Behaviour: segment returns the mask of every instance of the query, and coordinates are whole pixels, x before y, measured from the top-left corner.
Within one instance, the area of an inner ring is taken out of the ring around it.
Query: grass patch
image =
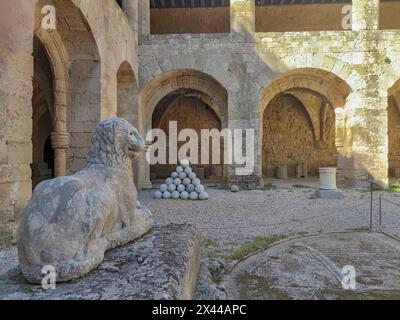
[[[371,229],[367,226],[363,226],[358,228],[353,228],[347,229],[345,230],[352,231],[361,231],[359,232],[364,231],[368,231]]]
[[[218,240],[214,238],[206,238],[205,243],[204,242],[205,247],[211,247],[209,246],[216,247],[218,246]]]
[[[262,188],[262,190],[273,190],[277,189],[277,186],[271,183],[266,183]]]
[[[280,240],[286,237],[283,236],[273,235],[271,236],[257,236],[245,243],[232,253],[232,254],[229,258],[233,260],[238,260],[246,256],[259,250],[263,249]]]
[[[308,186],[300,184],[296,184],[292,185],[293,188],[300,189],[310,189],[310,186]]]
[[[390,186],[389,189],[394,192],[399,192],[400,194],[400,184],[394,184]]]

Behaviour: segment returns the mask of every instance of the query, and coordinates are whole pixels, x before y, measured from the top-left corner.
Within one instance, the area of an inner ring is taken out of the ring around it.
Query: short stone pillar
[[[327,167],[326,167],[319,168],[320,185],[320,189],[327,190],[337,190],[336,181],[336,168]]]
[[[276,178],[279,179],[287,179],[288,177],[288,169],[286,165],[282,165],[284,166],[278,166],[276,169]]]
[[[340,199],[344,198],[344,195],[337,189],[336,180],[336,168],[330,167],[320,167],[319,170],[320,183],[319,190],[317,190],[315,194],[316,198],[327,199]]]

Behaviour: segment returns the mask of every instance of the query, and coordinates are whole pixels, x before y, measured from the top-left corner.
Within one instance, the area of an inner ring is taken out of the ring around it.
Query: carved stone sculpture
[[[57,178],[40,183],[34,191],[31,201],[23,211],[18,232],[18,251],[21,269],[27,280],[33,283],[40,283],[43,276],[42,267],[52,265],[55,269],[57,282],[69,281],[83,276],[98,266],[103,260],[105,251],[125,244],[146,234],[154,224],[150,211],[137,201],[137,191],[133,182],[132,161],[145,147],[144,140],[135,128],[122,118],[114,118],[98,124],[92,139],[86,166],[82,170],[71,176]]]

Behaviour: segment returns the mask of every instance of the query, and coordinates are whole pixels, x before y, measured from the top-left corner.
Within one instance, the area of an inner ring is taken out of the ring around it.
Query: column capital
[[[69,148],[70,136],[68,132],[51,132],[51,142],[53,149],[65,149]]]

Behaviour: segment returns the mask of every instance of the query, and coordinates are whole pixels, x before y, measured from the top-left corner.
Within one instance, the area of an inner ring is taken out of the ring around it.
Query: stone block
[[[0,224],[0,248],[2,248],[9,245],[13,243],[14,241],[15,224],[11,222],[10,223],[4,224]],[[1,293],[0,295],[0,300],[1,298]],[[1,288],[0,290],[1,292]]]
[[[98,268],[82,278],[73,282],[57,284],[56,290],[43,290],[41,286],[29,284],[23,277],[18,267],[0,277],[0,300],[87,300],[169,300],[192,299],[197,284],[200,266],[202,238],[200,230],[190,225],[173,225],[155,227],[148,235],[130,244],[107,252],[104,261]]]
[[[20,142],[8,141],[7,143],[8,163],[11,164],[28,164],[32,162],[32,144],[29,140],[29,142]]]
[[[320,199],[343,199],[344,197],[343,193],[341,191],[337,190],[324,190],[320,189],[315,192],[315,198]]]

